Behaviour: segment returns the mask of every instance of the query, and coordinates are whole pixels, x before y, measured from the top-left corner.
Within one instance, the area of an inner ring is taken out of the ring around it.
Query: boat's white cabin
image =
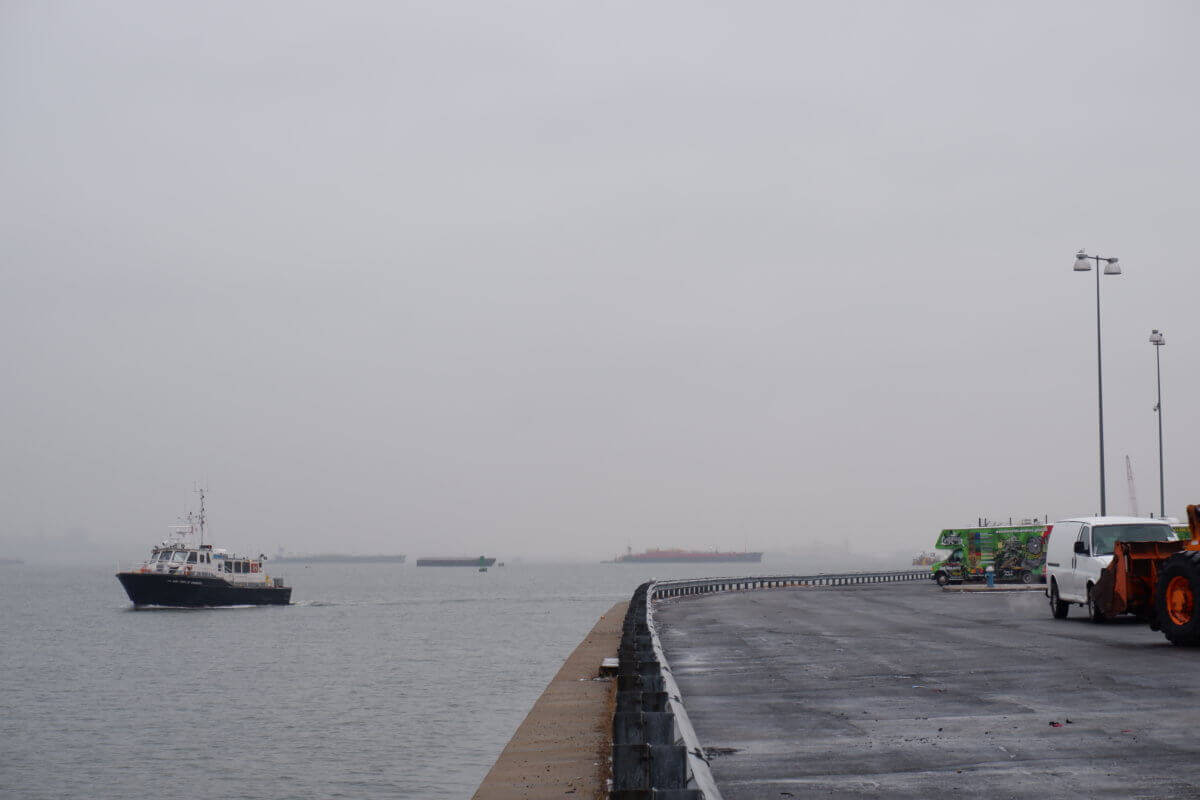
[[[142,570],[147,572],[215,577],[234,583],[271,583],[266,573],[263,557],[250,558],[233,554],[223,548],[215,548],[211,545],[189,546],[185,544],[165,542],[153,548],[149,558],[143,563]]]

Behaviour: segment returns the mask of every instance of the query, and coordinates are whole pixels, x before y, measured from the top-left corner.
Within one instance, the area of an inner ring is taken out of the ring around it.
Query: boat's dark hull
[[[136,607],[149,605],[183,607],[198,607],[248,605],[287,605],[290,601],[292,587],[258,586],[236,586],[218,578],[169,574],[130,572],[119,572],[116,576]]]
[[[489,567],[494,565],[497,559],[493,558],[479,557],[481,558],[420,558],[416,561],[416,565],[420,567]]]

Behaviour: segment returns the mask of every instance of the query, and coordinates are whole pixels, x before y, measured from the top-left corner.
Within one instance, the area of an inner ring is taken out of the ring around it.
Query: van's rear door
[[[1064,521],[1054,523],[1047,545],[1046,568],[1048,585],[1052,579],[1058,585],[1060,597],[1075,599],[1071,585],[1074,556],[1074,543],[1079,535],[1082,523],[1077,521]]]

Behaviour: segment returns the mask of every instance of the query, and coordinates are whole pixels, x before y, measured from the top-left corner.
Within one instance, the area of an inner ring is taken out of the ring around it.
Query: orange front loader
[[[1161,630],[1172,643],[1179,645],[1200,645],[1200,509],[1199,505],[1188,505],[1187,513],[1191,539],[1187,541],[1165,542],[1117,542],[1114,546],[1113,559],[1102,573],[1096,587],[1097,604],[1106,617],[1128,612],[1148,621],[1152,628]]]

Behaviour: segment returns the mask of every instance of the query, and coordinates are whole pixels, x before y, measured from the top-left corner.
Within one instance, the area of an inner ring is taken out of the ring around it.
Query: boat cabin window
[[[197,553],[193,551],[188,554],[187,563],[197,563]]]
[[[187,554],[183,551],[173,551],[171,561],[181,563],[186,561]]]
[[[224,572],[228,573],[232,572],[232,562],[228,560],[225,560],[224,565]]]

